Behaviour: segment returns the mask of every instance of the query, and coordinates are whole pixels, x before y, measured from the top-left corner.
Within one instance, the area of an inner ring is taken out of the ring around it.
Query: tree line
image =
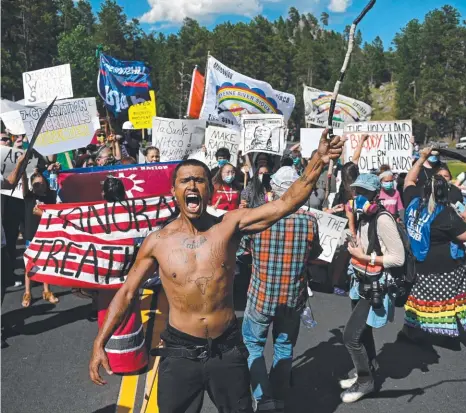
[[[273,22],[259,15],[247,23],[224,22],[209,30],[191,18],[186,18],[178,33],[166,35],[157,31],[145,32],[137,19],[129,19],[115,0],[104,0],[95,16],[88,0],[2,0],[1,30],[2,34],[1,51],[2,55],[1,92],[3,98],[18,100],[23,97],[21,73],[59,64],[71,63],[74,97],[97,96],[96,81],[98,66],[96,49],[120,59],[145,61],[151,68],[151,78],[157,94],[158,115],[177,119],[180,109],[185,113],[191,71],[196,64],[203,73],[208,51],[227,66],[248,76],[269,82],[275,89],[295,94],[297,101],[291,120],[298,127],[304,125],[303,83],[324,90],[332,91],[346,53],[349,25],[342,34],[328,29],[329,15],[323,12],[318,18],[310,13],[302,14],[292,6],[286,18],[280,17]],[[466,23],[454,7],[447,5],[428,13],[422,21],[412,20],[396,34],[390,47],[386,51],[381,39],[377,37],[371,42],[364,42],[360,30],[356,35],[351,64],[340,92],[371,104],[371,89],[393,81],[396,86],[396,118],[401,119],[413,119],[416,137],[420,141],[432,138],[458,138],[466,135]]]

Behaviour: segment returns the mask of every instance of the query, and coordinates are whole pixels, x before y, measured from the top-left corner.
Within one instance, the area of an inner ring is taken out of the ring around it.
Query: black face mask
[[[37,183],[32,184],[32,189],[34,193],[39,193],[41,194],[45,192],[46,190],[46,185],[42,183],[37,182]]]

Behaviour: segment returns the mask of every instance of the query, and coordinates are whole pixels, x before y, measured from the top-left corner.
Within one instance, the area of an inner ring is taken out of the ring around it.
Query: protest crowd
[[[34,307],[31,282],[43,283],[42,299],[59,307],[53,285],[65,286],[94,305],[88,319],[98,321],[99,329],[89,366],[90,379],[98,385],[106,384],[98,368],[120,374],[143,371],[149,361],[137,302],[141,288],[165,292],[170,306],[169,321],[161,335],[162,343],[151,352],[161,359],[158,369],[158,402],[160,412],[201,412],[205,390],[221,412],[286,411],[285,401],[291,385],[293,351],[300,329],[315,326],[312,308],[313,285],[323,282],[332,293],[349,298],[341,303],[351,309],[342,339],[355,368],[339,381],[342,402],[350,404],[375,391],[378,364],[374,334],[393,320],[395,308],[405,312],[404,325],[400,327],[398,337],[417,345],[435,335],[448,340],[464,340],[466,323],[466,172],[452,177],[443,150],[429,146],[419,148],[413,135],[411,121],[370,121],[370,107],[360,102],[367,114],[334,127],[318,122],[300,130],[300,141],[288,142],[288,118],[294,106],[294,96],[274,90],[266,83],[247,78],[241,87],[244,106],[239,106],[234,81],[225,85],[224,80],[242,76],[209,56],[206,79],[193,72],[193,81],[203,78],[197,109],[193,89],[186,119],[169,119],[156,116],[155,95],[149,96],[148,84],[125,89],[119,69],[130,64],[147,74],[142,62],[123,62],[102,54],[98,86],[108,116],[99,116],[95,98],[71,99],[50,89],[39,106],[17,106],[1,115],[6,131],[1,135],[2,175],[2,303],[7,287],[24,285],[21,307]],[[233,281],[237,276],[250,281],[242,324],[236,319],[233,303]],[[14,277],[18,241],[25,244],[25,279]],[[274,353],[271,370],[267,372],[264,351],[271,327]],[[122,95],[130,108],[127,117],[116,106],[109,90]],[[7,347],[8,326],[2,326],[2,348]],[[326,93],[306,86],[305,95],[319,94]],[[44,75],[36,74],[39,84]]]

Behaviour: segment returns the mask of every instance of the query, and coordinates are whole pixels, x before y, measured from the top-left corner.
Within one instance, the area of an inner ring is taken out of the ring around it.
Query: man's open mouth
[[[190,212],[194,213],[198,212],[198,211],[200,207],[200,202],[201,200],[199,195],[197,194],[191,194],[193,193],[186,195],[186,204],[187,208]]]

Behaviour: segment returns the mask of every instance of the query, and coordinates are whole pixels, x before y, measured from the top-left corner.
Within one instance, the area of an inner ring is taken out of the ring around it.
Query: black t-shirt
[[[39,225],[40,220],[39,216],[33,214],[33,210],[36,205],[37,201],[41,202],[45,204],[56,204],[56,192],[49,189],[44,196],[37,196],[31,191],[24,197],[25,209],[25,241],[31,241],[34,237]]]
[[[449,195],[449,199],[450,203],[454,205],[458,202],[463,203],[463,198],[461,190],[453,184],[451,184],[450,187]]]
[[[454,242],[461,246],[461,242],[458,241],[456,237],[466,232],[466,224],[451,206],[446,206],[431,223],[430,244],[430,248],[424,261],[416,263],[416,272],[423,274],[440,273],[452,271],[464,262],[463,260],[455,260],[451,257],[450,246],[450,242]],[[404,192],[404,200],[406,207],[410,204],[412,200],[420,196],[419,188],[412,186],[408,186]]]

